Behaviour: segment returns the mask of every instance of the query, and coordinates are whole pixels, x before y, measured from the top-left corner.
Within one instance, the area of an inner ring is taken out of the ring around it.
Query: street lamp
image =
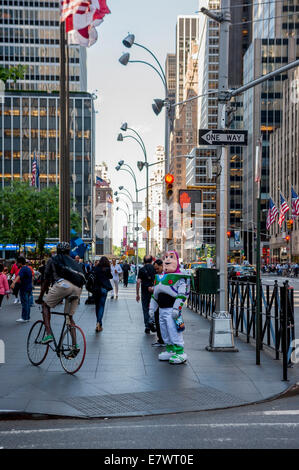
[[[168,172],[169,162],[169,141],[170,127],[169,123],[170,117],[170,113],[169,92],[165,72],[155,54],[149,49],[143,45],[135,42],[135,35],[130,33],[122,42],[125,47],[130,48],[134,45],[143,49],[149,53],[152,57],[157,65],[156,66],[149,62],[140,60],[130,60],[130,53],[125,53],[120,57],[119,62],[125,66],[129,63],[141,63],[146,65],[152,68],[159,76],[163,84],[165,92],[165,100],[154,99],[155,109],[153,104],[153,109],[156,114],[159,114],[165,105],[165,171]],[[121,130],[126,130],[126,126]]]
[[[133,204],[133,199],[131,195],[125,192],[117,191],[115,192],[114,193],[115,196],[122,195],[126,196]]]
[[[146,224],[148,229],[149,207],[149,175],[147,155],[146,148],[143,140],[139,133],[135,129],[128,126],[127,122],[122,124],[120,129],[124,131],[131,130],[137,137],[132,135],[124,136],[120,133],[117,138],[117,141],[122,141],[126,138],[131,138],[137,142],[141,148],[144,156],[144,162],[141,162],[142,166],[141,171],[145,165],[146,167]],[[147,229],[146,248],[146,253],[149,254],[149,231]],[[131,47],[130,45],[126,47]],[[137,163],[138,168],[140,168]]]
[[[130,230],[131,218],[131,211],[129,206],[127,202],[119,197],[117,197],[116,200],[118,202],[125,204],[126,208],[127,208],[128,220],[128,225],[127,223],[128,229],[128,236],[131,232]],[[133,227],[134,225],[134,210],[133,212]],[[127,195],[124,193],[118,193],[121,195]],[[123,208],[120,208],[118,205],[119,209],[121,209]],[[132,234],[133,234],[133,228],[132,230]]]
[[[158,116],[163,108],[165,104],[165,101],[160,99],[154,99],[154,103],[152,104],[152,108],[155,114]]]
[[[122,159],[115,168],[118,171],[125,171],[129,173],[132,177],[134,181],[135,187],[136,198],[136,202],[138,202],[138,193],[139,191],[137,185],[136,177],[134,172],[130,165],[126,164]],[[138,210],[136,210],[136,228],[134,225],[134,230],[138,231],[137,232],[136,239],[137,243],[136,250],[136,266],[138,266],[138,236],[139,232],[138,219]],[[134,208],[133,206],[133,210],[134,212]],[[128,168],[123,168],[126,167]]]

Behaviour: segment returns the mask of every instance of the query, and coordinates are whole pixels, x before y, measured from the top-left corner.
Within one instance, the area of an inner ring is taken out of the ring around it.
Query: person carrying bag
[[[91,274],[95,277],[93,296],[94,295],[95,300],[96,318],[97,320],[95,332],[100,332],[103,330],[102,323],[107,296],[109,291],[113,290],[110,280],[114,276],[112,276],[110,268],[110,264],[108,258],[103,256]]]

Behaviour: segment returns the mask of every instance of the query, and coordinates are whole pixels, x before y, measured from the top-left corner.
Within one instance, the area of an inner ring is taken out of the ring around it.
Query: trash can
[[[217,294],[219,287],[219,278],[217,269],[207,268],[198,268],[195,270],[194,283],[196,293],[201,294]]]

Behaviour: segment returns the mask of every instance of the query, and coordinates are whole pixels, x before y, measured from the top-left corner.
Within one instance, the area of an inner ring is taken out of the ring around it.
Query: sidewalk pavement
[[[144,333],[142,309],[135,299],[135,286],[121,287],[118,300],[107,299],[102,332],[95,334],[95,305],[85,305],[87,293],[83,294],[75,319],[86,335],[87,351],[85,362],[79,372],[74,377],[64,372],[56,355],[50,350],[46,360],[40,367],[31,366],[27,357],[26,348],[27,335],[34,321],[41,318],[40,307],[32,307],[31,323],[19,324],[14,321],[20,317],[21,306],[5,299],[0,314],[0,338],[5,341],[6,364],[0,364],[0,413],[16,412],[88,418],[94,417],[137,416],[192,411],[219,409],[257,402],[273,397],[285,391],[299,379],[299,370],[297,366],[289,370],[290,382],[282,382],[282,363],[273,359],[268,353],[262,352],[260,366],[255,365],[255,347],[237,339],[238,353],[210,352],[205,350],[209,338],[210,322],[187,308],[184,311],[186,330],[184,334],[188,363],[181,365],[173,365],[158,360],[158,354],[164,349],[151,347],[156,335]],[[53,317],[52,322],[54,329],[60,325],[61,317]]]

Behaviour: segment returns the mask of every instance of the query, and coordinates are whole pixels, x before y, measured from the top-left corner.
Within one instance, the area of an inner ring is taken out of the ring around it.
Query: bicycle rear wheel
[[[79,371],[84,361],[86,353],[86,343],[85,336],[83,332],[80,327],[76,325],[72,326],[70,325],[66,325],[61,344],[60,351],[60,361],[63,368],[66,372],[70,374],[74,374]],[[74,336],[76,339],[75,343],[78,347],[74,355],[73,352]]]
[[[48,344],[45,345],[41,343],[42,340],[45,335],[45,326],[43,321],[39,320],[33,324],[28,335],[27,342],[27,354],[30,361],[33,365],[37,366],[41,364],[45,359],[47,355],[49,348]]]

